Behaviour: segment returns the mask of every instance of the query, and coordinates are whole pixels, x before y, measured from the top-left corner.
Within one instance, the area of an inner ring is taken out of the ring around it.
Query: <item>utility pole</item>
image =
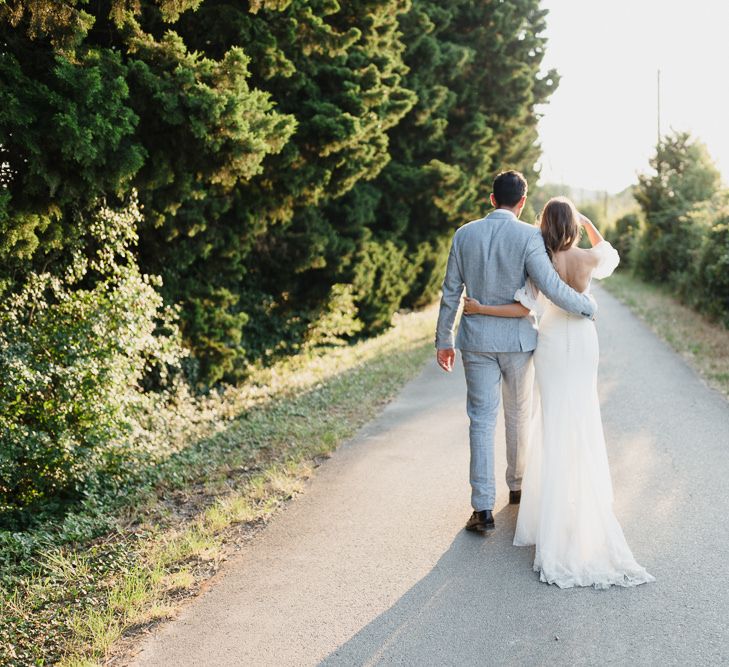
[[[659,146],[661,142],[661,107],[660,103],[661,101],[660,97],[661,79],[661,73],[660,68],[657,71],[657,137],[658,141],[657,146]]]
[[[657,73],[657,133],[656,156],[656,168],[659,179],[661,176],[661,162],[660,158],[661,138],[661,98],[660,94],[661,74],[660,68],[658,68]]]

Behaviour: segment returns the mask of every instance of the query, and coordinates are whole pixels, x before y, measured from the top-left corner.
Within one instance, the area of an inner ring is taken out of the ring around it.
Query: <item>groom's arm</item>
[[[540,291],[556,305],[564,310],[593,319],[597,311],[597,306],[594,300],[587,296],[579,293],[562,281],[551,262],[547,253],[541,233],[537,230],[528,243],[525,262],[527,272]]]
[[[454,325],[464,287],[464,283],[458,260],[456,248],[456,238],[454,237],[449,254],[446,272],[442,287],[442,294],[436,332],[435,343],[437,350],[449,350],[455,348],[455,340]]]

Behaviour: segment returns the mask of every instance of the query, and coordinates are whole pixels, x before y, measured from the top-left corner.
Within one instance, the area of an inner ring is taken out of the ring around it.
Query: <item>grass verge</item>
[[[669,289],[664,287],[647,284],[627,273],[616,273],[602,285],[651,327],[653,331],[691,364],[710,386],[729,398],[729,330],[720,324],[709,320],[691,308],[679,302]]]
[[[0,534],[0,561],[7,566],[0,590],[0,665],[57,664],[76,667],[114,662],[139,632],[159,620],[171,617],[182,600],[194,594],[202,582],[215,573],[225,557],[298,492],[321,461],[375,415],[421,367],[431,354],[435,309],[397,317],[393,330],[353,346],[308,353],[256,373],[245,386],[229,389],[199,420],[194,441],[183,442],[154,470],[153,483],[126,490],[116,503],[113,517],[104,517],[107,529],[92,539],[68,539],[74,528],[66,516],[61,544],[52,526],[32,534]],[[100,520],[91,508],[71,519],[81,525]]]

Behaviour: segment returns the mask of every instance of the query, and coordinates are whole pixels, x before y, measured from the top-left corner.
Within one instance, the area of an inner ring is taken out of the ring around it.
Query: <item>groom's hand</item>
[[[455,359],[455,349],[450,348],[448,349],[438,349],[436,355],[438,364],[444,371],[449,372],[453,370]]]

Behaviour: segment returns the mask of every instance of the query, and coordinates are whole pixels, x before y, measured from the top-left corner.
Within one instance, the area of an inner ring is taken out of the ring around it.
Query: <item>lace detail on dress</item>
[[[557,586],[563,589],[578,587],[592,587],[598,590],[606,590],[613,586],[632,587],[647,583],[655,582],[655,578],[642,567],[633,561],[617,565],[616,569],[592,570],[587,566],[582,570],[572,571],[563,567],[552,567],[551,571],[545,570],[540,562],[539,556],[537,556],[532,569],[538,573],[541,582]]]

